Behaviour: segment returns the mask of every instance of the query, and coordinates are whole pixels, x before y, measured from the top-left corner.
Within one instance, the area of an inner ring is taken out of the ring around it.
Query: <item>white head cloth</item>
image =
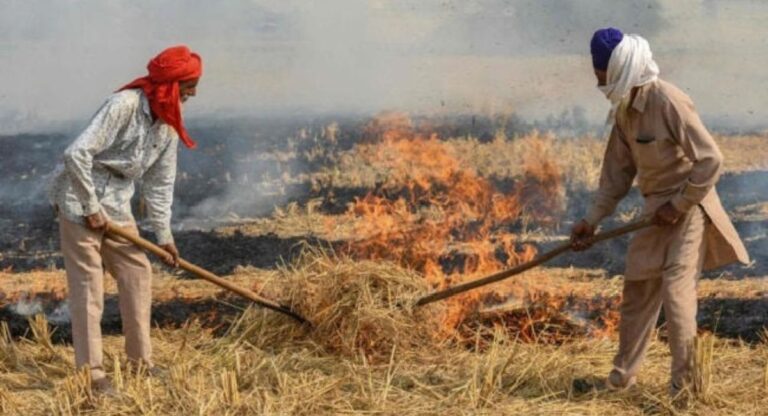
[[[633,88],[657,80],[659,72],[658,66],[653,59],[649,44],[643,37],[635,34],[625,34],[620,42],[611,53],[607,71],[606,85],[599,87],[612,104],[606,123],[606,132],[608,136],[615,120],[617,110],[623,99],[628,96]]]

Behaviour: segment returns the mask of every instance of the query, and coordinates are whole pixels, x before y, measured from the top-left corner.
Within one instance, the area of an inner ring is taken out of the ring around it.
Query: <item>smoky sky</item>
[[[579,105],[593,122],[601,121],[609,105],[596,89],[591,71],[588,42],[595,29],[609,25],[647,37],[664,76],[690,94],[706,120],[732,126],[766,127],[768,103],[762,90],[768,81],[768,29],[763,21],[768,12],[768,2],[753,0],[668,0],[623,2],[604,0],[317,0],[234,0],[225,2],[168,0],[79,0],[0,0],[0,133],[43,130],[63,122],[88,119],[111,91],[145,73],[146,60],[165,47],[184,42],[204,57],[205,72],[196,98],[186,105],[185,117],[255,116],[326,113],[372,114],[384,110],[400,110],[418,113],[517,113],[530,118],[541,118]]]
[[[573,1],[551,0],[529,0],[521,1],[488,0],[476,2],[472,8],[463,10],[454,5],[444,5],[449,19],[432,36],[426,48],[444,53],[495,55],[550,54],[582,54],[589,50],[585,37],[595,28],[611,26],[632,32],[641,32],[646,36],[654,35],[663,25],[662,9],[657,1],[620,2],[613,0]]]

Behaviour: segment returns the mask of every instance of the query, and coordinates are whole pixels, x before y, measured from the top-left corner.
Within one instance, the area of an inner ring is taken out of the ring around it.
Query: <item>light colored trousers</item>
[[[151,300],[151,266],[144,252],[126,240],[118,237],[108,237],[102,232],[90,230],[83,225],[72,222],[59,215],[61,249],[63,254],[67,277],[73,342],[75,353],[75,363],[78,368],[89,365],[94,380],[104,377],[101,326],[104,298],[103,282],[105,269],[117,280],[119,305],[125,339],[125,348],[128,359],[135,362],[142,361],[151,367],[150,324]],[[135,225],[128,229],[138,235]]]
[[[700,207],[695,206],[673,226],[656,229],[655,243],[664,257],[663,266],[659,276],[643,280],[625,280],[624,284],[619,331],[619,349],[614,359],[612,379],[619,378],[624,385],[638,373],[651,339],[660,311],[663,305],[669,336],[669,346],[672,358],[671,369],[671,383],[680,387],[688,380],[690,369],[690,346],[697,333],[697,283],[702,269],[705,250],[704,232],[709,219]]]

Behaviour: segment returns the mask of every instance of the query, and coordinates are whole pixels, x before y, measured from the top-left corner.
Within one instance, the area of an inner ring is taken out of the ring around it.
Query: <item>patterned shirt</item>
[[[178,137],[174,129],[159,119],[153,120],[148,100],[140,89],[131,89],[112,94],[94,116],[89,125],[65,151],[61,162],[54,172],[49,192],[49,199],[67,219],[84,224],[84,217],[101,211],[111,221],[119,225],[127,225],[135,222],[131,209],[130,201],[134,194],[134,182],[140,182],[140,191],[147,208],[147,221],[154,231],[159,244],[173,243],[170,224],[173,193],[176,171]]]

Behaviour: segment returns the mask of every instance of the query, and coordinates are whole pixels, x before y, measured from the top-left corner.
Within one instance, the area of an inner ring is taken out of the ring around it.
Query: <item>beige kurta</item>
[[[645,199],[644,214],[651,214],[665,202],[670,201],[680,212],[687,212],[696,205],[700,205],[710,220],[705,231],[705,248],[704,269],[708,270],[738,261],[747,264],[750,259],[744,246],[720,201],[715,186],[721,171],[722,156],[717,145],[702,123],[689,97],[672,85],[660,79],[639,88],[633,100],[624,102],[618,112],[617,122],[611,133],[604,158],[599,187],[586,219],[594,225],[613,213],[619,201],[627,194],[635,179]],[[626,277],[629,281],[660,277],[666,255],[662,247],[652,242],[659,231],[656,226],[639,232],[634,238],[627,256]]]

